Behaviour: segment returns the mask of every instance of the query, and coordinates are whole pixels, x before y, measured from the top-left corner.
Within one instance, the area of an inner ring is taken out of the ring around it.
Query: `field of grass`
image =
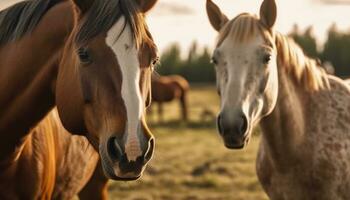
[[[198,86],[193,88],[189,96],[190,108],[190,122],[186,123],[179,121],[180,116],[179,105],[175,102],[170,104],[165,107],[165,111],[166,115],[163,123],[157,123],[157,116],[150,116],[150,125],[156,138],[156,152],[144,175],[140,180],[133,182],[112,182],[110,185],[110,199],[137,200],[242,200],[263,200],[268,199],[262,190],[255,174],[255,160],[259,139],[256,135],[245,150],[235,151],[226,149],[220,139],[216,131],[214,118],[218,108],[218,99],[214,87],[202,87]],[[206,117],[203,117],[203,111],[206,111]],[[210,115],[211,111],[213,116]]]

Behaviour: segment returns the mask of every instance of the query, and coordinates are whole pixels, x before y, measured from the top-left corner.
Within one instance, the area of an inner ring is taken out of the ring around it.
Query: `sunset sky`
[[[196,40],[200,46],[212,46],[215,40],[216,34],[211,27],[207,19],[205,8],[205,0],[159,0],[157,6],[149,14],[147,20],[153,35],[160,49],[163,50],[172,43],[177,42],[184,48],[188,47],[192,41]],[[283,33],[289,33],[295,23],[302,29],[310,25],[314,25],[314,32],[320,43],[325,42],[327,29],[334,21],[340,30],[350,30],[350,0],[277,0],[278,8],[278,15],[276,29]],[[242,12],[258,13],[262,0],[212,0],[231,18]],[[3,8],[18,0],[0,0],[0,8]]]

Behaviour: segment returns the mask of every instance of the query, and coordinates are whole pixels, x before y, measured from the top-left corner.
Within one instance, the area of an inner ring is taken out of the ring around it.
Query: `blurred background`
[[[213,68],[208,62],[214,43],[216,37],[216,33],[212,28],[208,22],[205,10],[205,0],[161,0],[148,16],[149,25],[162,53],[162,66],[158,69],[160,73],[168,74],[177,73],[182,75],[192,82],[214,82]],[[337,76],[346,77],[350,75],[350,0],[277,0],[278,14],[276,30],[284,34],[290,35],[303,47],[305,52],[310,56],[320,58],[325,65],[333,64]],[[234,18],[238,13],[246,12],[258,14],[261,1],[232,0],[214,0],[229,18]]]
[[[164,105],[164,117],[161,121],[156,112],[158,108],[156,103],[151,107],[152,113],[148,118],[151,128],[155,135],[157,144],[155,155],[144,175],[140,180],[133,182],[114,182],[110,184],[110,195],[111,199],[164,200],[178,199],[189,200],[221,200],[243,199],[262,200],[267,198],[262,190],[255,174],[255,162],[259,141],[259,130],[255,130],[255,136],[246,150],[232,151],[225,149],[216,131],[215,116],[219,108],[219,101],[215,88],[215,74],[210,59],[216,35],[208,21],[205,9],[205,0],[159,0],[159,2],[147,17],[147,21],[161,54],[161,63],[155,70],[161,75],[181,75],[189,81],[190,89],[187,95],[189,119],[185,122],[181,116],[181,111],[178,101],[173,101]],[[326,68],[334,69],[335,75],[345,78],[350,76],[350,0],[277,0],[278,8],[278,15],[276,30],[292,37],[301,45],[307,55],[311,57],[320,59]],[[217,3],[228,17],[232,18],[241,12],[258,13],[262,1],[242,0],[212,0]],[[4,8],[19,0],[0,0],[0,8]]]

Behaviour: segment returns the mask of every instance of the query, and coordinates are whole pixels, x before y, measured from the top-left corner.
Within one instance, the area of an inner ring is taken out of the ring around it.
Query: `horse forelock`
[[[148,27],[145,21],[144,16],[139,10],[138,5],[134,1],[126,0],[97,0],[93,2],[90,10],[83,16],[77,17],[78,20],[77,25],[76,33],[75,34],[76,42],[81,45],[85,44],[91,39],[104,32],[108,32],[119,20],[122,16],[125,18],[125,22],[121,32],[120,31],[119,36],[120,36],[125,29],[126,26],[129,25],[131,29],[131,33],[133,37],[135,43],[138,48],[145,44],[151,46],[152,48],[156,48],[156,46],[151,35],[149,34]],[[79,15],[76,10],[76,15]],[[115,37],[117,39],[120,37]]]
[[[258,33],[260,33],[264,34],[264,37],[268,37],[268,34],[264,33],[263,29],[263,25],[260,22],[257,16],[246,13],[243,13],[226,23],[224,27],[220,30],[217,42],[217,46],[220,46],[225,40],[228,37],[238,43],[248,42],[251,38],[256,37]]]

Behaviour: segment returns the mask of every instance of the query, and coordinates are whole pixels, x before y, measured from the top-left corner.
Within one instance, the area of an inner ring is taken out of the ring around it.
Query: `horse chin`
[[[225,147],[232,150],[241,149],[243,149],[245,146],[245,144],[238,144],[232,145],[234,144],[229,144],[225,143]]]
[[[228,139],[228,140],[224,138],[224,144],[226,148],[233,150],[238,150],[246,148],[248,145],[250,141],[252,131],[250,127],[249,129],[245,135],[241,138],[234,140],[234,143],[232,139]]]
[[[142,169],[140,169],[138,173],[134,173],[130,172],[126,173],[122,173],[121,169],[119,168],[120,164],[120,163],[116,161],[112,161],[112,160],[108,155],[108,154],[104,145],[100,145],[99,150],[100,157],[103,170],[104,173],[107,178],[110,179],[117,181],[131,181],[138,180],[142,175],[145,168],[145,166],[142,167]]]
[[[105,156],[100,152],[101,161],[103,170],[104,173],[107,178],[117,181],[131,181],[138,180],[142,175],[143,169],[138,175],[130,174],[121,174],[119,169],[116,167],[120,164],[118,163],[113,163]]]
[[[250,137],[246,138],[243,142],[238,144],[237,142],[237,144],[227,143],[225,141],[225,147],[229,149],[235,150],[244,149],[249,143],[250,138],[248,138]]]

